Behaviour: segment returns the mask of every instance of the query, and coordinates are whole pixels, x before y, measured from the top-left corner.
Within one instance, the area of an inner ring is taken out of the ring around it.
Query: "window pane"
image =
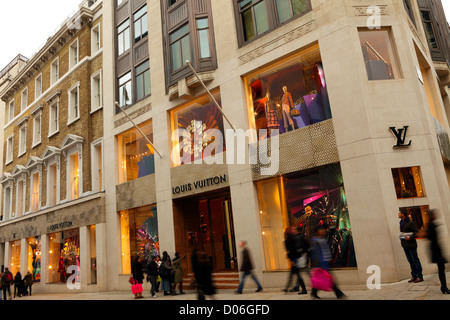
[[[124,51],[127,51],[130,47],[130,30],[129,28],[124,31]]]
[[[276,0],[276,3],[278,15],[278,19],[280,23],[281,23],[291,18],[292,16],[290,5],[290,3],[288,3],[292,0]]]
[[[210,53],[209,40],[208,30],[207,29],[205,30],[199,30],[199,34],[200,48],[201,58],[208,58],[210,57]]]
[[[145,96],[150,95],[151,91],[150,73],[150,71],[149,70],[144,73],[144,94]]]
[[[190,31],[189,30],[188,24],[185,25],[176,31],[171,34],[170,37],[171,42],[173,42],[179,39]]]
[[[265,1],[261,1],[261,2],[254,6],[255,18],[256,23],[256,27],[258,35],[267,31],[269,27],[268,24],[268,20],[266,12]]]
[[[136,79],[136,88],[137,100],[139,100],[143,98],[144,96],[144,90],[143,75],[138,75]]]
[[[306,11],[307,9],[307,7],[306,0],[292,0],[293,16],[294,14],[294,16],[302,13]]]
[[[129,27],[129,22],[128,20],[126,21],[118,27],[118,33],[120,33]]]
[[[123,34],[119,34],[118,37],[118,54],[120,55],[125,51],[124,48],[124,36]]]
[[[180,42],[176,42],[171,45],[172,49],[172,64],[173,72],[181,67],[181,53]]]
[[[142,21],[138,20],[139,21],[135,22],[134,27],[135,25],[135,43],[137,43],[141,38],[141,27],[140,22]]]
[[[190,47],[189,39],[189,35],[181,39],[182,55],[182,59],[181,63],[183,66],[186,62],[186,60],[191,60]]]
[[[412,198],[417,197],[424,197],[423,185],[421,179],[420,167],[411,167],[407,168],[400,168],[392,169],[393,178],[397,196],[398,199]]]
[[[134,19],[136,20],[146,13],[147,11],[147,6],[144,6],[144,7],[140,9],[137,13],[134,14]]]
[[[244,37],[246,41],[252,39],[254,36],[255,38],[255,32],[254,28],[252,10],[251,9],[244,11],[242,14],[243,25],[244,33]]]
[[[141,20],[142,26],[142,36],[143,38],[148,35],[148,19],[146,14],[144,17],[143,16]]]
[[[197,28],[200,29],[208,28],[208,19],[198,19],[197,22]]]
[[[378,30],[376,31],[359,31],[359,34],[365,63],[369,80],[387,80],[396,78],[397,70],[397,66],[396,66],[388,30]]]
[[[149,61],[147,61],[137,67],[136,70],[136,74],[140,74],[146,70],[147,69],[149,69]]]
[[[429,210],[429,206],[417,206],[415,207],[408,207],[400,208],[400,212],[404,213],[407,217],[415,223],[419,230],[426,227],[429,222],[428,212]]]

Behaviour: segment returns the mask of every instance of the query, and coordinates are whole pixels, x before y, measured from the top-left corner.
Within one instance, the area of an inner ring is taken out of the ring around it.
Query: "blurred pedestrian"
[[[133,280],[134,278],[135,283],[143,285],[144,275],[143,271],[144,265],[144,259],[142,256],[138,255],[135,260],[132,266]],[[135,294],[135,299],[139,299],[144,298],[142,292]]]
[[[183,275],[184,277],[183,270],[182,261],[185,257],[186,255],[180,258],[180,253],[176,251],[172,264],[174,271],[174,275],[173,292],[176,292],[177,283],[179,287],[179,293],[181,294],[185,294],[183,290]]]
[[[32,294],[33,277],[29,270],[24,278],[24,282],[26,294],[31,296]]]
[[[206,300],[206,296],[208,296],[213,300],[215,300],[215,288],[212,281],[212,268],[211,263],[207,256],[205,252],[198,252],[198,260],[196,264],[195,278],[197,279],[197,287],[199,292],[198,296],[198,300]]]
[[[323,225],[319,225],[314,228],[314,235],[311,241],[311,264],[312,268],[316,268],[325,270],[328,274],[331,266],[332,258],[331,251],[326,238],[327,232],[327,227]],[[338,299],[345,297],[344,293],[338,288],[335,280],[333,277],[332,282],[332,289]],[[317,299],[321,299],[318,295],[318,289],[313,286],[311,296]]]
[[[17,272],[15,277],[14,278],[14,298],[16,297],[16,293],[18,297],[20,297],[22,296],[22,292],[23,282],[22,276],[20,272]]]
[[[437,209],[433,209],[429,211],[429,222],[426,229],[425,233],[425,237],[430,241],[430,251],[432,264],[433,263],[437,264],[438,268],[438,272],[441,285],[441,292],[444,294],[450,294],[450,291],[447,286],[445,270],[445,265],[448,261],[443,257],[441,247],[439,243],[438,236],[438,230],[437,232],[438,225],[436,221],[440,215],[440,211]]]
[[[10,272],[8,268],[5,268],[5,270],[3,274],[1,279],[3,295],[3,300],[7,300],[7,296],[6,293],[8,293],[9,300],[12,300],[11,292],[11,288],[10,288],[13,283],[13,276],[11,272]]]
[[[158,266],[158,274],[156,282],[156,288],[155,292],[158,293],[159,293],[159,289],[161,284],[161,278],[159,274],[159,269],[162,263],[160,255],[157,255],[156,258],[156,262]]]
[[[287,251],[287,255],[290,263],[290,270],[287,283],[284,292],[298,292],[302,295],[307,294],[306,286],[301,276],[300,272],[307,269],[309,246],[306,239],[299,231],[296,226],[290,226],[285,231],[285,246]],[[295,275],[297,279],[295,286],[290,290],[288,289],[291,283],[292,277]],[[302,291],[298,290],[301,286]]]
[[[157,298],[156,294],[157,280],[159,274],[158,269],[158,265],[156,261],[157,259],[156,255],[151,257],[151,262],[148,264],[147,269],[147,282],[151,282],[151,288],[150,293],[153,298]]]
[[[242,249],[242,264],[240,270],[243,274],[237,291],[238,294],[242,294],[242,293],[244,286],[245,278],[250,275],[257,285],[257,289],[256,292],[260,292],[264,290],[263,289],[260,283],[257,278],[253,272],[253,267],[250,255],[249,250],[247,247],[247,243],[246,241],[242,241],[240,242],[240,246]]]
[[[405,253],[407,259],[410,265],[411,271],[411,279],[407,282],[412,283],[416,283],[423,282],[422,266],[418,256],[417,250],[417,246],[416,235],[419,230],[415,223],[403,212],[399,211],[398,216],[400,220],[400,236],[401,244]]]
[[[167,254],[165,255],[163,254],[162,262],[160,268],[159,267],[159,272],[161,279],[161,288],[164,292],[164,296],[167,296],[172,294],[172,287],[171,282],[173,267],[172,269],[170,258]]]

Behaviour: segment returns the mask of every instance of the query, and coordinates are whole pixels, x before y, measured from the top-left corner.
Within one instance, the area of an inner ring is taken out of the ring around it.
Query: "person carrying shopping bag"
[[[311,294],[312,298],[321,299],[317,294],[319,290],[334,291],[338,299],[345,297],[345,294],[338,288],[334,279],[329,272],[331,266],[332,256],[326,237],[328,231],[325,225],[317,225],[314,230],[314,236],[311,240],[311,264],[313,269],[311,273],[311,279],[312,289]]]
[[[134,295],[135,299],[140,299],[144,298],[142,292],[143,292],[142,287],[144,276],[143,272],[144,262],[144,258],[138,255],[135,260],[132,266],[133,278],[132,288],[132,292]]]

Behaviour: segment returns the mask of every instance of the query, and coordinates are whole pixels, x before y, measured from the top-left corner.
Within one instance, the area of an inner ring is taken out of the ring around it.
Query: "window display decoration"
[[[155,206],[152,210],[153,216],[146,219],[136,232],[136,240],[138,245],[139,251],[149,264],[151,261],[151,257],[154,256],[160,255],[159,241],[158,236],[158,232],[157,211]]]
[[[264,129],[273,129],[279,129],[280,133],[284,133],[296,130],[331,118],[332,117],[323,67],[320,59],[320,55],[317,51],[303,62],[296,62],[287,66],[283,66],[264,73],[250,79],[250,91],[252,96],[255,125],[257,130]],[[267,137],[261,134],[259,139],[264,139]]]
[[[335,165],[321,168],[311,172],[291,175],[284,178],[284,185],[289,216],[289,225],[299,227],[305,236],[310,239],[313,235],[313,230],[316,225],[324,225],[328,227],[328,242],[330,246],[332,254],[332,268],[349,267],[356,267],[356,261],[349,215],[340,165]]]
[[[32,274],[33,280],[35,283],[39,283],[41,279],[41,237],[37,237],[33,238],[29,238],[29,259],[32,258],[29,261],[29,265],[31,262],[31,266],[29,266],[29,270]]]
[[[69,267],[74,266],[80,267],[80,242],[79,229],[74,229],[56,233],[50,235],[49,252],[49,283],[66,283],[68,279],[74,273],[69,270]],[[78,272],[74,281],[79,282],[79,274]]]

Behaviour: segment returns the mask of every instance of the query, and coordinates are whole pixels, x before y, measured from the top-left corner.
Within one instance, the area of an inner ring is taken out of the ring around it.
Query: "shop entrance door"
[[[205,252],[211,261],[214,272],[237,271],[236,248],[230,198],[228,195],[215,195],[217,196],[178,200],[176,205],[177,211],[183,211],[177,216],[183,221],[184,237],[184,241],[176,233],[177,251],[186,253],[189,267],[187,271],[192,272],[190,257],[194,249]],[[178,219],[175,219],[176,224]]]

